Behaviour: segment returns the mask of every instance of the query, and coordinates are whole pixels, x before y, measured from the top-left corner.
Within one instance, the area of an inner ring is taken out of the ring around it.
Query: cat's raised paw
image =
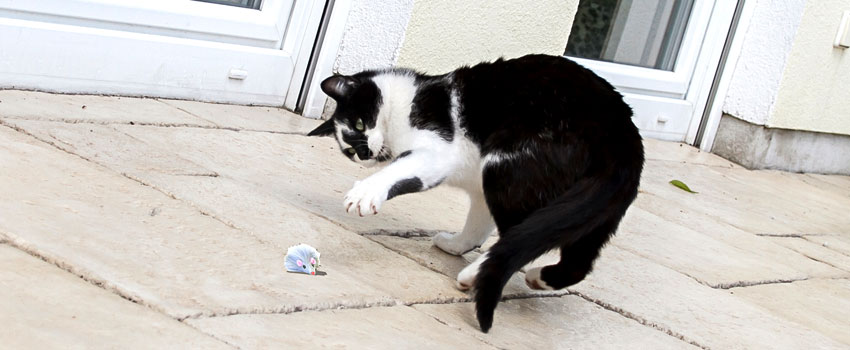
[[[347,213],[358,215],[362,217],[369,214],[374,215],[378,214],[381,206],[387,197],[387,191],[384,187],[379,186],[369,181],[365,180],[357,182],[354,186],[346,195],[344,199],[344,207]]]
[[[457,237],[460,234],[453,234],[445,232],[441,232],[433,237],[432,241],[435,246],[447,253],[459,256],[464,254],[476,248],[475,243],[465,242]]]
[[[539,290],[554,290],[554,288],[550,287],[546,282],[542,280],[541,276],[541,272],[542,268],[532,268],[526,272],[525,281],[528,287],[532,289]]]

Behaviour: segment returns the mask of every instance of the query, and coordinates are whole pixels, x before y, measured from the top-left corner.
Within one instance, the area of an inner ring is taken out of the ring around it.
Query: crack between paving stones
[[[811,278],[805,277],[806,278],[786,279],[765,280],[761,281],[738,281],[730,283],[724,283],[716,285],[709,285],[713,288],[717,289],[726,290],[734,288],[749,287],[754,286],[774,284],[782,284],[808,280]]]
[[[302,132],[277,131],[269,130],[245,129],[213,125],[214,126],[196,124],[182,123],[168,123],[138,122],[130,121],[126,122],[116,121],[104,121],[84,119],[66,119],[62,118],[58,119],[42,118],[3,117],[0,120],[0,124],[5,125],[17,130],[22,129],[3,121],[3,119],[12,120],[50,122],[64,123],[69,124],[86,124],[106,126],[118,125],[141,126],[146,126],[168,128],[189,128],[215,130],[221,130],[237,132],[250,132],[276,134],[280,135],[307,136]]]
[[[142,185],[155,190],[175,200],[188,205],[196,210],[201,214],[217,221],[232,229],[245,233],[259,243],[273,247],[280,250],[284,248],[273,242],[265,240],[256,235],[253,231],[239,226],[233,222],[218,215],[199,206],[195,203],[189,200],[180,197],[169,191],[168,190],[147,182],[140,178],[127,173],[120,173],[121,175]],[[195,175],[199,177],[203,175]]]
[[[810,277],[783,279],[762,280],[754,281],[737,281],[726,283],[709,283],[687,273],[679,271],[672,267],[668,266],[656,261],[651,257],[645,255],[638,251],[618,245],[615,242],[614,245],[621,249],[628,251],[634,254],[662,265],[674,271],[692,279],[696,282],[703,285],[714,289],[727,290],[732,288],[756,286],[760,285],[775,284],[791,283],[799,281],[804,281],[810,279]],[[813,260],[832,266],[832,265],[807,256],[799,252],[794,251]],[[842,270],[834,266],[837,269]]]
[[[406,238],[428,238],[433,237],[437,234],[446,231],[436,230],[413,229],[409,230],[390,230],[380,229],[380,230],[357,233],[362,236],[388,236]]]
[[[580,292],[573,291],[573,294],[585,300],[593,303],[605,309],[616,313],[624,317],[632,320],[640,324],[651,328],[657,330],[677,339],[703,349],[711,349],[708,347],[700,344],[694,340],[690,339],[684,335],[667,328],[645,319],[635,314],[600,300],[595,299]]]
[[[811,240],[806,237],[800,237],[810,243],[821,246],[822,247],[833,252],[837,253],[837,254],[850,257],[850,254],[848,254],[842,251],[835,249],[831,246],[827,242],[821,243],[814,241]],[[827,236],[825,233],[823,236]]]
[[[191,116],[209,123],[214,125],[218,127],[222,126],[218,124],[211,120],[209,120],[189,111],[181,107],[173,105],[159,99],[154,99],[155,101],[172,108],[174,108],[183,112]]]
[[[38,249],[19,237],[8,237],[6,244],[47,263],[71,274],[96,287],[116,295],[130,302],[141,305],[154,311],[173,318],[169,313],[155,305],[147,303],[144,299],[131,293],[108,281],[100,278],[93,277],[91,272],[84,269],[80,269],[69,263],[65,262]]]
[[[387,307],[425,305],[442,305],[464,303],[472,302],[472,296],[459,297],[437,298],[424,300],[412,301],[405,301],[394,299],[387,299],[365,302],[346,302],[326,303],[310,305],[292,305],[270,308],[263,308],[244,310],[235,309],[216,312],[201,312],[176,319],[182,322],[189,319],[221,318],[225,317],[245,315],[285,315],[302,312],[318,312],[338,310],[359,310],[372,308]],[[502,301],[542,298],[557,298],[572,294],[569,290],[558,293],[545,294],[523,293],[514,293],[503,296],[501,300]]]
[[[825,234],[783,234],[761,233],[756,233],[755,236],[774,238],[799,238],[803,239],[807,236],[822,236]]]
[[[699,163],[694,163],[687,161],[681,161],[665,159],[653,159],[647,158],[646,161],[661,162],[680,164],[684,164],[698,166],[708,167],[712,168],[729,169],[734,169],[734,166],[719,165],[715,165]]]
[[[243,349],[236,344],[231,343],[228,341],[212,333],[204,331],[204,330],[193,325],[187,322],[181,320],[177,321],[195,330],[200,333],[208,336],[213,339],[233,348],[239,350]]]
[[[428,313],[413,309],[416,311],[430,317],[439,323],[445,326],[461,333],[461,334],[465,334],[470,336],[479,341],[496,349],[503,350],[508,350],[507,348],[503,348],[491,343],[485,339],[479,338],[476,334],[472,334],[466,331],[460,327],[451,325],[435,316]]]
[[[811,260],[821,263],[839,270],[847,272],[845,269],[835,265],[826,261],[815,258],[807,254],[794,250],[798,253]]]

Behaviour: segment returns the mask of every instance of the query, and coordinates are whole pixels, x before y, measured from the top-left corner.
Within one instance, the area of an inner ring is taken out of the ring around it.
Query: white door
[[[737,4],[735,0],[581,0],[564,54],[605,78],[622,93],[635,112],[634,120],[644,136],[674,141],[686,141],[693,143],[710,91]]]
[[[52,91],[165,97],[224,102],[294,107],[326,2],[315,0],[0,0],[0,88],[20,88]]]

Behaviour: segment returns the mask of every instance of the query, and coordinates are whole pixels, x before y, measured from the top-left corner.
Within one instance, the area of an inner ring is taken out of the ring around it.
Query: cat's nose
[[[356,147],[357,154],[360,160],[367,160],[371,159],[373,155],[370,149],[366,146],[362,146],[357,148]]]

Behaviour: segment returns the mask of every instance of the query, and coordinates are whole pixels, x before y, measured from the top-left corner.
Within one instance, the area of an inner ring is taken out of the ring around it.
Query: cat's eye
[[[356,130],[360,131],[364,131],[365,129],[364,123],[363,123],[362,119],[358,119],[355,124],[355,126]]]
[[[356,152],[354,148],[348,148],[344,151],[351,155],[354,155]]]

